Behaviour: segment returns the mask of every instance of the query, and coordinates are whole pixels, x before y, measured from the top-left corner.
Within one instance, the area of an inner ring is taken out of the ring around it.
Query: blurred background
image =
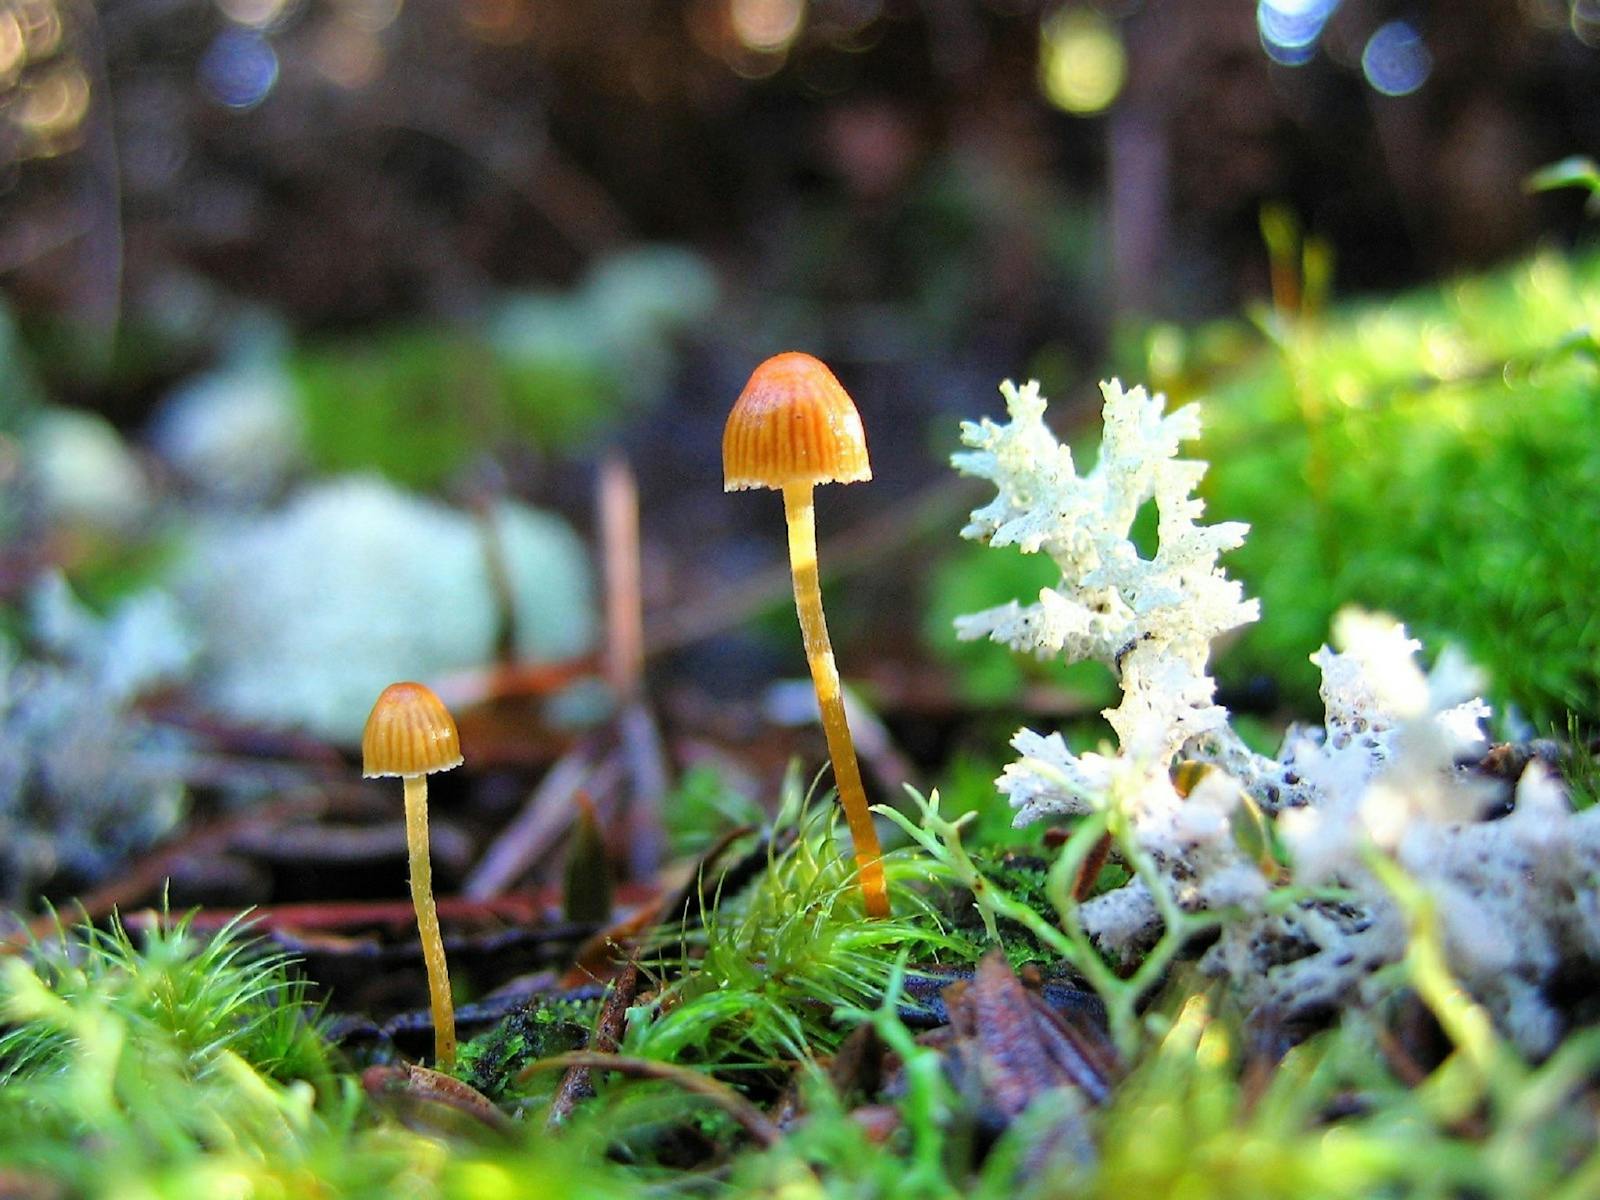
[[[877,478],[819,496],[823,557],[839,659],[877,736],[877,787],[993,776],[1016,724],[1088,718],[1113,694],[1102,675],[1013,662],[1000,648],[954,645],[949,619],[1050,583],[1048,565],[962,545],[955,535],[980,494],[950,474],[959,418],[999,413],[998,380],[1040,378],[1063,437],[1093,436],[1098,378],[1117,372],[1185,400],[1206,396],[1212,515],[1258,525],[1232,568],[1266,604],[1263,625],[1221,656],[1223,699],[1267,729],[1318,712],[1308,656],[1345,600],[1394,611],[1434,646],[1456,641],[1492,672],[1497,706],[1516,731],[1559,730],[1600,710],[1600,529],[1594,223],[1586,212],[1600,137],[1600,5],[1591,0],[279,0],[0,0],[0,900],[88,886],[204,811],[232,812],[343,761],[377,690],[396,677],[434,681],[463,709],[477,821],[442,873],[461,883],[533,785],[605,727],[645,696],[655,732],[627,735],[634,791],[762,801],[791,752],[817,760],[793,626],[776,496],[721,494],[719,431],[744,378],[769,353],[804,348],[830,362],[863,412]],[[281,845],[273,886],[244,870],[198,894],[290,894]]]

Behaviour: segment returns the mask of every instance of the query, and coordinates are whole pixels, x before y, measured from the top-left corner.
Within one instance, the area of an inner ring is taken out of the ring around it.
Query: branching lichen
[[[1591,902],[1600,868],[1600,817],[1574,812],[1563,790],[1537,767],[1521,779],[1511,815],[1502,820],[1487,786],[1458,765],[1486,749],[1481,679],[1449,649],[1425,675],[1414,660],[1421,646],[1390,618],[1346,611],[1335,621],[1334,642],[1311,656],[1323,675],[1324,724],[1290,730],[1275,759],[1255,754],[1232,732],[1206,669],[1213,638],[1257,619],[1258,609],[1218,567],[1218,555],[1243,543],[1244,525],[1198,525],[1202,503],[1191,495],[1207,466],[1177,459],[1178,444],[1199,432],[1193,406],[1162,416],[1162,398],[1105,384],[1105,438],[1098,464],[1084,476],[1045,424],[1037,385],[1003,386],[1011,421],[965,424],[957,468],[995,483],[997,498],[974,512],[964,536],[1052,557],[1062,578],[1029,606],[1015,602],[958,621],[961,637],[985,636],[1036,655],[1099,660],[1116,673],[1123,701],[1105,714],[1120,742],[1116,752],[1074,754],[1059,734],[1020,730],[1012,743],[1021,754],[997,782],[1025,823],[1058,812],[1109,834],[1133,878],[1078,906],[1062,887],[1063,951],[1098,987],[1103,970],[1070,931],[1080,925],[1098,953],[1164,963],[1174,937],[1199,920],[1221,927],[1202,965],[1234,981],[1249,1009],[1303,1017],[1382,990],[1373,973],[1407,953],[1406,921],[1385,881],[1392,866],[1434,904],[1448,964],[1524,1052],[1547,1053],[1562,1033],[1561,1017],[1544,992],[1559,968],[1600,963],[1600,905]],[[1257,812],[1273,819],[1290,862],[1286,871],[1239,834]],[[1159,547],[1145,557],[1132,538],[1135,516],[1151,500],[1158,508]],[[1169,772],[1179,757],[1211,765],[1193,786],[1178,787]]]
[[[1238,523],[1199,526],[1204,503],[1190,494],[1205,473],[1205,464],[1177,459],[1179,442],[1199,435],[1198,412],[1191,406],[1163,416],[1163,397],[1104,383],[1105,438],[1096,468],[1080,476],[1069,448],[1059,443],[1043,421],[1046,404],[1035,382],[1019,389],[1009,381],[1001,386],[1012,421],[1002,426],[988,420],[963,424],[962,437],[971,450],[953,458],[958,470],[996,483],[996,500],[973,512],[963,537],[1048,555],[1061,567],[1061,582],[1026,607],[1017,602],[958,620],[960,637],[990,639],[1037,655],[1098,660],[1115,670],[1123,681],[1123,703],[1105,714],[1121,740],[1125,757],[1142,763],[1171,758],[1186,739],[1223,727],[1227,713],[1212,702],[1214,683],[1205,671],[1212,638],[1259,618],[1259,606],[1217,567],[1217,555],[1242,543],[1247,527]],[[1082,811],[1081,798],[1103,791],[1106,767],[1092,755],[1080,762],[1043,739],[1026,739],[1023,762],[1003,785],[1026,820],[1050,811]],[[1135,519],[1150,500],[1157,504],[1159,545],[1152,557],[1142,557],[1132,535]],[[1025,765],[1036,751],[1043,770]]]

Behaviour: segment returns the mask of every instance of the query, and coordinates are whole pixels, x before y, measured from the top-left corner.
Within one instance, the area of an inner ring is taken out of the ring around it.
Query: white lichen
[[[671,374],[674,335],[708,315],[718,300],[716,275],[698,255],[671,245],[638,246],[596,262],[579,288],[560,291],[541,290],[511,293],[500,300],[489,313],[487,337],[495,352],[512,370],[557,363],[592,368],[613,380],[627,404],[643,406],[658,401]]]
[[[165,400],[151,431],[153,445],[187,482],[207,498],[235,504],[260,503],[278,492],[304,458],[304,436],[292,381],[285,366],[278,359],[251,357],[245,362],[229,364],[188,381]]]
[[[1435,905],[1450,965],[1521,1049],[1533,1055],[1548,1052],[1562,1033],[1561,1018],[1544,993],[1563,965],[1600,964],[1600,912],[1592,899],[1600,868],[1600,812],[1573,812],[1564,791],[1536,761],[1519,780],[1508,816],[1494,786],[1459,764],[1477,759],[1487,747],[1481,726],[1489,711],[1480,699],[1460,696],[1477,679],[1458,656],[1446,652],[1426,677],[1413,660],[1419,646],[1392,620],[1341,615],[1334,630],[1342,652],[1323,648],[1314,658],[1323,668],[1327,723],[1323,737],[1293,732],[1276,762],[1258,764],[1257,779],[1290,776],[1299,781],[1301,804],[1281,812],[1277,827],[1291,856],[1296,884],[1341,886],[1352,898],[1338,907],[1306,902],[1284,916],[1243,921],[1225,929],[1206,965],[1233,978],[1252,1004],[1290,1015],[1314,1011],[1365,993],[1371,969],[1398,958],[1405,948],[1404,921],[1368,868],[1368,855],[1385,854],[1401,865]],[[1339,908],[1343,920],[1329,922],[1329,908]]]
[[[1078,474],[1070,448],[1059,443],[1044,421],[1046,402],[1033,382],[1019,389],[1008,381],[1001,387],[1011,420],[963,423],[962,440],[971,450],[952,459],[959,471],[991,480],[999,491],[993,502],[973,512],[962,536],[1052,557],[1061,570],[1060,582],[1026,606],[1017,602],[959,619],[958,636],[993,640],[1039,656],[1101,661],[1122,677],[1123,703],[1105,714],[1120,739],[1123,756],[1150,768],[1165,764],[1187,740],[1223,728],[1227,713],[1213,703],[1214,683],[1205,670],[1213,637],[1259,618],[1259,607],[1217,565],[1218,554],[1241,543],[1247,527],[1238,522],[1199,526],[1204,503],[1192,495],[1206,464],[1178,459],[1179,443],[1198,435],[1198,413],[1192,406],[1164,415],[1162,397],[1103,383],[1105,436],[1098,462],[1087,474]],[[1100,767],[1079,761],[1062,745],[1019,736],[1017,748],[1025,755],[1001,783],[1026,822],[1052,811],[1076,812]],[[1157,509],[1157,548],[1145,558],[1133,538],[1135,520],[1151,500]]]
[[[126,598],[105,618],[83,608],[59,574],[42,576],[29,597],[24,625],[31,654],[0,639],[0,903],[17,906],[30,902],[34,888],[48,879],[78,887],[98,880],[131,854],[146,847],[177,824],[184,805],[183,771],[187,750],[182,735],[145,718],[133,704],[144,692],[183,680],[193,664],[194,641],[169,598],[155,591]]]
[[[590,571],[582,541],[558,518],[513,504],[498,505],[484,521],[372,478],[350,478],[307,487],[275,513],[221,518],[199,532],[183,576],[182,593],[204,638],[204,698],[237,721],[300,728],[336,741],[357,739],[375,696],[396,679],[431,679],[490,663],[502,622],[510,621],[518,652],[530,660],[553,660],[583,653],[594,635]],[[497,589],[491,555],[503,566],[507,596]]]
[[[997,782],[1025,823],[1047,815],[1115,811],[1128,830],[1121,850],[1141,867],[1138,877],[1079,906],[1077,918],[1102,950],[1121,957],[1144,949],[1160,936],[1163,906],[1215,916],[1221,930],[1202,965],[1233,982],[1249,1008],[1286,1020],[1309,1019],[1373,992],[1373,972],[1406,952],[1406,921],[1370,867],[1378,854],[1402,866],[1434,904],[1450,965],[1524,1052],[1545,1053],[1561,1034],[1561,1017],[1545,993],[1557,972],[1577,962],[1600,966],[1600,809],[1574,813],[1562,788],[1538,767],[1523,775],[1509,816],[1495,788],[1466,768],[1487,749],[1481,681],[1462,656],[1447,648],[1427,674],[1415,662],[1421,647],[1393,618],[1350,611],[1339,614],[1330,646],[1311,656],[1322,672],[1323,723],[1289,729],[1279,754],[1271,759],[1246,748],[1215,701],[1207,664],[1213,638],[1258,618],[1257,606],[1218,567],[1218,554],[1241,543],[1244,525],[1198,525],[1202,503],[1191,494],[1207,467],[1178,459],[1178,444],[1199,431],[1193,406],[1163,416],[1161,399],[1111,382],[1104,390],[1105,439],[1095,469],[1083,475],[1046,425],[1037,385],[1002,385],[1011,421],[965,423],[957,468],[995,483],[996,499],[974,512],[963,536],[1051,555],[1062,579],[1028,605],[1017,602],[958,620],[961,637],[986,637],[1043,657],[1100,660],[1118,676],[1123,701],[1105,714],[1120,742],[1116,752],[1073,753],[1059,734],[1020,730],[1012,743],[1020,754]],[[1239,815],[1272,821],[1290,862],[1286,871],[1240,838]],[[1136,516],[1152,500],[1158,511],[1158,547],[1147,557],[1132,538]],[[1168,771],[1179,757],[1204,761],[1210,768],[1184,795]],[[1270,892],[1298,888],[1293,903],[1268,904]]]
[[[23,440],[26,481],[44,516],[52,522],[123,534],[136,527],[147,513],[152,501],[150,483],[140,462],[107,420],[93,413],[62,408],[47,408],[36,414]]]

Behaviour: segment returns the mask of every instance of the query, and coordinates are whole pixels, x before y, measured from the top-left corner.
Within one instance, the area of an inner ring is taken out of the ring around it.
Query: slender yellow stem
[[[787,485],[783,491],[788,531],[788,542],[797,609],[807,659],[816,692],[839,795],[851,834],[866,913],[872,917],[888,917],[890,909],[881,861],[882,852],[870,814],[845,713],[839,677],[824,618],[818,573],[812,485]]]
[[[405,810],[412,899],[417,916],[420,940],[426,966],[432,1018],[435,1032],[435,1067],[442,1071],[449,1071],[455,1063],[457,1045],[452,1000],[444,949],[432,891],[425,775],[404,776]]]

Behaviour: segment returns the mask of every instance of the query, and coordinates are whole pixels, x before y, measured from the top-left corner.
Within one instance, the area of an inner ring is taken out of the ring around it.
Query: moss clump
[[[507,1143],[481,1146],[447,1141],[438,1130],[413,1131],[383,1118],[363,1101],[360,1084],[341,1062],[285,956],[263,952],[235,922],[214,935],[200,935],[184,920],[163,918],[136,941],[121,923],[62,931],[24,955],[0,959],[0,1192],[22,1195],[191,1200],[219,1196],[337,1195],[347,1197],[526,1196],[528,1179],[538,1179],[550,1194],[583,1198],[630,1195],[633,1178],[600,1163],[594,1142],[573,1138],[557,1146],[532,1129]]]
[[[516,1075],[528,1062],[586,1047],[599,1002],[542,999],[534,1000],[461,1048],[456,1074],[486,1096],[497,1101],[521,1095],[525,1089],[514,1082]]]
[[[1538,722],[1559,722],[1565,710],[1600,712],[1600,629],[1592,600],[1600,591],[1600,440],[1595,437],[1600,399],[1600,253],[1570,260],[1548,252],[1502,273],[1463,280],[1390,300],[1352,305],[1322,320],[1270,318],[1265,324],[1277,348],[1208,392],[1207,423],[1197,456],[1228,465],[1205,482],[1211,518],[1251,521],[1249,541],[1229,557],[1230,568],[1262,602],[1265,619],[1246,633],[1219,666],[1225,679],[1268,673],[1308,702],[1317,682],[1305,649],[1322,641],[1334,610],[1351,603],[1394,612],[1429,646],[1458,643],[1491,674],[1501,703],[1511,701]],[[1187,398],[1183,381],[1172,381],[1174,402]]]
[[[876,1003],[895,969],[895,953],[913,953],[918,962],[934,962],[959,947],[944,931],[922,886],[934,881],[927,858],[907,848],[885,854],[884,869],[894,896],[895,912],[890,919],[869,918],[862,911],[852,858],[838,845],[831,809],[810,808],[801,796],[797,778],[791,771],[777,828],[794,827],[795,835],[787,850],[772,853],[762,874],[735,895],[725,894],[707,880],[697,921],[662,929],[651,970],[674,976],[649,1003],[631,1011],[623,1054],[744,1072],[762,1072],[779,1063],[812,1062],[819,1053],[831,1052],[850,1030],[835,1019],[837,1009]]]

